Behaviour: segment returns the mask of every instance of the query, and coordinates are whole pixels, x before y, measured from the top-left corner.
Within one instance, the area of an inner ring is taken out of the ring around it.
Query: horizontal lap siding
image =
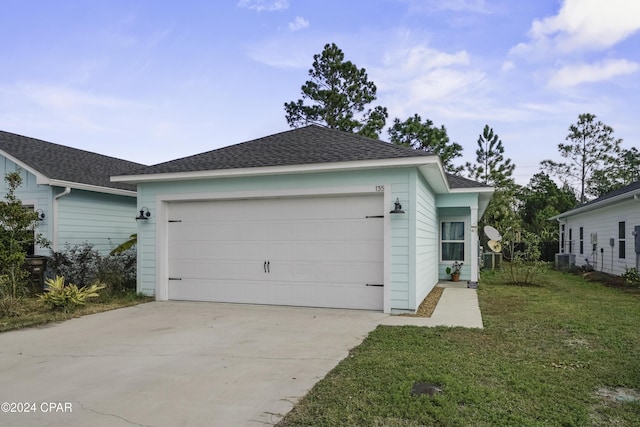
[[[391,308],[397,310],[406,310],[410,309],[411,295],[414,293],[412,288],[415,284],[412,273],[411,256],[412,252],[410,244],[411,240],[409,219],[412,202],[412,192],[410,186],[410,175],[416,171],[412,169],[402,171],[401,180],[396,181],[393,186],[393,200],[399,199],[406,214],[391,214]]]
[[[422,301],[438,282],[438,262],[439,258],[438,247],[438,226],[434,194],[422,177],[418,176],[416,201],[416,292],[415,307],[411,308],[417,309]]]
[[[572,229],[572,252],[575,256],[575,261],[578,266],[586,265],[586,258],[597,270],[617,275],[624,274],[627,268],[636,268],[636,256],[633,232],[636,225],[640,225],[640,203],[634,200],[630,200],[607,207],[569,217],[565,226],[565,252],[569,254],[569,229]],[[625,222],[625,258],[619,258],[619,249],[618,224],[621,220]],[[591,233],[597,233],[597,244],[595,258],[592,251],[591,238]],[[580,227],[583,227],[583,236],[584,254],[579,253],[580,244],[579,235]],[[613,254],[612,258],[612,249],[609,243],[610,238],[614,238]]]
[[[72,245],[93,244],[95,249],[104,254],[109,252],[124,241],[128,240],[130,235],[136,232],[136,199],[132,197],[104,194],[78,190],[72,190],[70,194],[58,199],[58,250],[63,250],[66,245]]]

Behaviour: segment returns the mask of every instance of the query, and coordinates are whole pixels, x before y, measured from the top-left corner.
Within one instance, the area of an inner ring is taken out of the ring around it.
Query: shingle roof
[[[305,127],[295,129],[191,156],[150,166],[133,172],[133,174],[158,174],[259,167],[300,165],[367,160],[419,157],[428,157],[434,155],[423,151],[419,151],[369,138],[316,125],[310,125]]]
[[[291,130],[249,141],[131,171],[126,175],[139,175],[189,172],[259,167],[303,165],[352,161],[431,157],[435,154],[369,138],[316,125],[311,125]],[[474,188],[489,187],[484,184],[452,174],[446,174],[450,188]]]
[[[610,192],[596,199],[582,205],[579,207],[582,207],[598,203],[608,199],[638,190],[640,190],[640,181],[638,181]]]
[[[450,188],[484,188],[491,187],[483,183],[466,178],[460,176],[447,173],[446,175]]]
[[[563,217],[569,214],[580,212],[582,211],[596,209],[599,205],[604,204],[608,204],[608,200],[618,196],[623,196],[624,194],[636,192],[640,189],[640,181],[638,181],[610,192],[598,198],[584,204],[580,205],[575,208],[565,212],[555,217]]]
[[[143,167],[144,165],[99,154],[52,143],[3,131],[0,131],[0,149],[43,175],[50,179],[65,181],[95,186],[135,191],[136,185],[110,181],[110,176],[121,174]]]

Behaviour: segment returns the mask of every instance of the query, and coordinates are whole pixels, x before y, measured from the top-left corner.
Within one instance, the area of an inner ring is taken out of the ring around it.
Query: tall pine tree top
[[[374,83],[369,81],[365,68],[359,68],[350,61],[345,61],[345,56],[343,52],[335,43],[325,45],[321,54],[314,55],[314,61],[309,72],[311,79],[301,87],[302,99],[284,104],[287,122],[292,127],[299,127],[314,123],[321,124],[331,128],[354,133],[377,139],[381,130],[385,125],[388,115],[386,107],[377,106],[372,109],[366,107],[376,99],[377,88]]]

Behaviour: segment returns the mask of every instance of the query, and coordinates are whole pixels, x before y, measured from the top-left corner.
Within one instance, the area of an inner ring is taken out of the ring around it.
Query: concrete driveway
[[[362,311],[182,302],[155,302],[89,316],[43,327],[0,334],[0,426],[110,426],[260,426],[274,424],[320,379],[387,316],[381,313]]]

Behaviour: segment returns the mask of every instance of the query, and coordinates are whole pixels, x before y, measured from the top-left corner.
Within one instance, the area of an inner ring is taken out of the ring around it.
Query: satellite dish
[[[501,244],[499,241],[493,240],[489,240],[488,243],[489,248],[494,252],[498,253],[501,252],[502,248]]]
[[[487,244],[488,246],[493,252],[498,253],[502,251],[502,246],[500,242],[502,238],[501,234],[493,227],[488,225],[484,227],[484,231],[487,237],[490,239]]]
[[[484,227],[484,231],[487,237],[491,240],[497,241],[501,241],[501,234],[493,227],[488,225]]]

